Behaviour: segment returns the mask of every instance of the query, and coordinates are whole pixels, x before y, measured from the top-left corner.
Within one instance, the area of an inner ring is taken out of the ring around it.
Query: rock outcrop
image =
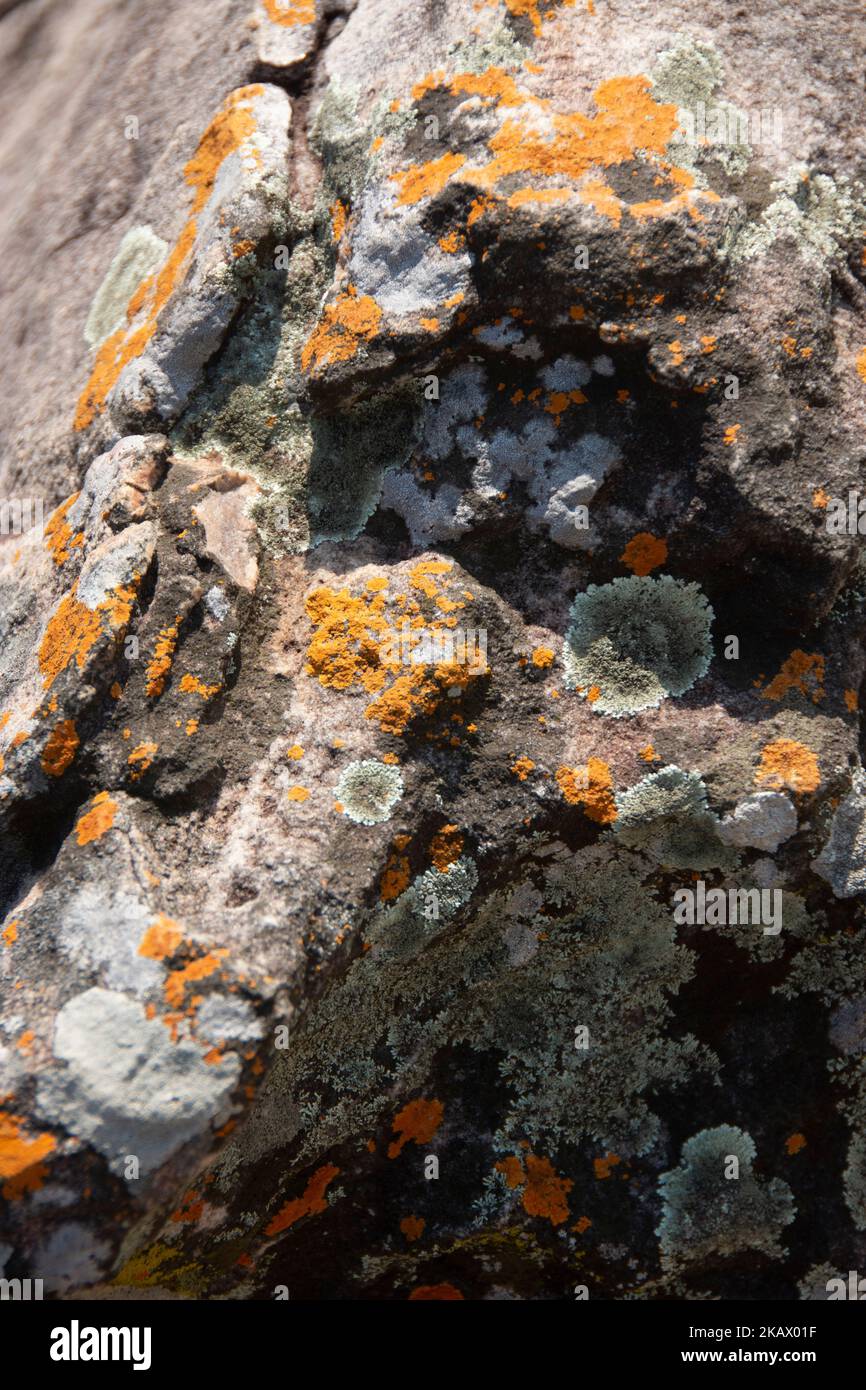
[[[622,0],[217,0],[127,7],[107,0],[0,4],[6,165],[3,456],[0,496],[0,1276],[43,1278],[52,1296],[353,1299],[739,1299],[824,1298],[827,1278],[866,1261],[866,861],[860,708],[864,678],[866,483],[866,159],[858,112],[839,95],[866,55],[851,0],[802,0],[796,15]]]

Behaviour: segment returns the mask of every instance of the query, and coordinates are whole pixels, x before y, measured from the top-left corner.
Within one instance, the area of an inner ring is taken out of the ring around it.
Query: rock
[[[854,777],[851,792],[842,800],[832,819],[829,837],[821,852],[813,862],[812,868],[831,885],[834,894],[841,898],[849,898],[866,891],[866,775],[860,772]]]
[[[857,110],[838,93],[866,60],[863,36],[838,6],[811,7],[806,27],[709,3],[697,24],[669,0],[613,24],[601,4],[226,0],[105,7],[95,36],[91,1],[1,3],[4,293],[0,602],[0,1267],[45,1279],[47,1297],[267,1300],[284,1284],[296,1300],[563,1300],[581,1280],[594,1300],[799,1301],[860,1262],[866,1215],[861,737],[866,580],[858,522],[866,396],[866,211]],[[738,921],[700,921],[674,906],[696,889],[744,908]],[[780,904],[778,933],[748,914],[764,893]]]

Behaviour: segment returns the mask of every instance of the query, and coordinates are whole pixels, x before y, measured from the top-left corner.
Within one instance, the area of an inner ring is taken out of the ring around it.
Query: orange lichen
[[[456,231],[452,231],[438,239],[438,244],[441,250],[447,254],[455,254],[461,249],[464,244],[464,238]]]
[[[535,763],[526,756],[518,757],[510,767],[510,771],[517,776],[519,781],[525,781],[530,773],[535,767]]]
[[[795,649],[785,661],[778,673],[762,693],[762,698],[779,702],[791,690],[797,690],[817,705],[824,696],[825,660],[819,653],[808,654],[800,649]]]
[[[553,663],[555,656],[554,650],[546,647],[542,646],[533,650],[532,655],[532,662],[535,667],[541,669],[549,668]]]
[[[287,800],[298,803],[303,803],[310,797],[310,791],[302,786],[296,785],[291,788],[287,794]]]
[[[8,1200],[14,1200],[29,1191],[35,1191],[42,1187],[48,1166],[42,1161],[56,1148],[56,1140],[49,1134],[44,1132],[31,1137],[27,1132],[25,1121],[22,1117],[0,1110],[0,1177],[3,1181],[2,1194]]]
[[[158,744],[151,742],[142,742],[133,749],[127,759],[128,764],[133,767],[132,780],[136,781],[140,779],[151,766],[154,754],[158,751]]]
[[[506,6],[510,13],[516,17],[527,17],[531,23],[536,37],[542,33],[542,19],[549,20],[554,17],[554,12],[557,7],[570,8],[575,4],[575,0],[546,0],[546,8],[542,14],[540,7],[544,0],[505,0]]]
[[[536,1156],[527,1152],[523,1157],[511,1156],[499,1162],[494,1167],[504,1175],[508,1187],[512,1189],[523,1187],[522,1204],[528,1215],[548,1218],[554,1227],[566,1221],[569,1215],[567,1195],[573,1186],[573,1181],[558,1176],[548,1158]]]
[[[117,804],[106,790],[94,796],[90,809],[81,816],[76,827],[78,845],[84,845],[100,838],[113,826],[118,808]]]
[[[817,488],[812,495],[812,504],[814,508],[823,510],[827,508],[830,499],[824,488]]]
[[[794,740],[781,739],[766,745],[762,750],[760,765],[755,775],[755,784],[769,787],[774,790],[789,789],[799,793],[815,792],[821,781],[817,757],[807,746]]]
[[[340,1173],[340,1169],[329,1162],[317,1169],[309,1179],[302,1195],[287,1202],[274,1217],[265,1229],[265,1235],[270,1236],[276,1235],[289,1228],[306,1216],[321,1213],[327,1209],[326,1191],[329,1185]]]
[[[304,755],[304,748],[298,744],[293,744],[287,751],[286,758],[296,761],[301,759]]]
[[[380,648],[390,635],[390,627],[383,615],[385,601],[381,594],[366,593],[359,598],[353,598],[346,589],[336,591],[323,587],[314,591],[306,600],[306,611],[315,629],[307,653],[306,674],[316,677],[322,685],[345,691],[357,682],[369,690],[380,688],[387,676],[380,655]]]
[[[334,243],[338,243],[344,234],[347,222],[347,209],[345,204],[342,200],[338,199],[331,205],[330,210],[332,226],[332,239]]]
[[[619,559],[636,575],[643,578],[667,561],[668,548],[665,540],[658,538],[647,532],[638,532],[628,543]]]
[[[858,696],[856,691],[852,689],[844,689],[843,694],[844,702],[849,712],[854,713],[858,710]]]
[[[725,428],[723,441],[726,446],[730,446],[735,443],[741,430],[741,424],[736,424]]]
[[[488,143],[494,159],[482,168],[464,171],[466,179],[488,189],[509,174],[565,175],[576,180],[597,167],[609,167],[631,160],[639,150],[661,156],[678,126],[677,109],[674,104],[659,104],[651,98],[649,80],[644,76],[623,76],[609,79],[598,86],[593,94],[598,114],[589,118],[579,113],[549,113],[553,136],[529,124],[522,126],[509,118]]]
[[[150,697],[156,697],[163,693],[168,674],[172,665],[179,634],[179,627],[182,619],[179,614],[172,625],[161,630],[157,638],[153,657],[146,668],[145,679],[146,694]]]
[[[179,1008],[183,1006],[186,988],[189,984],[208,977],[220,968],[220,961],[227,953],[225,949],[213,951],[170,973],[165,982],[164,992],[167,1005],[171,1008]]]
[[[454,1285],[446,1282],[435,1285],[418,1286],[409,1296],[409,1301],[464,1301],[464,1296]]]
[[[411,878],[409,859],[404,853],[411,840],[411,836],[404,834],[395,836],[380,882],[380,897],[382,901],[393,901],[403,893],[408,886]]]
[[[170,1217],[171,1223],[196,1223],[204,1212],[204,1203],[195,1189],[184,1194],[178,1209],[171,1213]]]
[[[866,347],[864,347],[859,354],[856,360],[856,368],[859,375],[864,382],[866,382]]]
[[[466,156],[449,152],[422,165],[412,165],[408,169],[392,174],[391,179],[398,185],[399,193],[397,200],[398,205],[412,205],[441,191],[454,173],[466,163]]]
[[[437,1099],[426,1100],[420,1098],[410,1102],[401,1109],[393,1119],[392,1129],[399,1137],[390,1143],[387,1156],[392,1160],[401,1153],[405,1145],[411,1141],[418,1145],[429,1143],[437,1132],[444,1116],[444,1105]]]
[[[643,761],[648,762],[654,761],[657,755],[651,742],[642,749],[638,750],[638,755]]]
[[[18,938],[18,929],[21,924],[19,920],[13,920],[7,924],[2,933],[2,938],[7,949],[12,946]]]
[[[41,758],[41,766],[46,775],[54,777],[62,776],[73,760],[80,743],[74,720],[65,720],[59,722],[52,731],[46,743]]]
[[[403,629],[401,635],[387,615],[385,593],[368,589],[357,599],[345,589],[338,591],[325,587],[316,590],[307,598],[306,610],[315,628],[308,650],[305,672],[331,688],[346,690],[358,685],[369,694],[380,692],[364,713],[366,718],[376,720],[385,732],[402,734],[415,717],[433,715],[451,690],[461,691],[488,671],[485,662],[445,660],[434,663],[413,662],[407,672],[397,651],[398,641],[412,640],[412,629],[424,628],[426,633],[453,626],[456,619],[435,617],[425,625],[418,602],[397,594],[394,600]],[[444,613],[463,606],[439,590],[437,579],[454,568],[448,562],[430,561],[417,563],[409,577],[410,586]]]
[[[182,693],[194,693],[200,695],[205,701],[210,699],[221,690],[221,683],[210,685],[205,684],[200,678],[188,673],[181,678],[179,688]]]
[[[570,804],[582,806],[587,817],[598,824],[609,824],[617,819],[617,810],[612,788],[612,778],[609,766],[601,759],[590,757],[586,767],[577,769],[564,765],[557,769],[555,777],[566,801]]]
[[[145,932],[138,949],[138,955],[156,960],[162,960],[174,954],[183,940],[183,931],[176,922],[161,913]]]
[[[620,1164],[621,1160],[620,1156],[614,1153],[609,1153],[603,1157],[594,1159],[593,1164],[595,1176],[598,1180],[607,1180],[611,1175],[612,1169]]]
[[[287,27],[292,27],[304,24],[311,24],[316,22],[315,0],[263,0],[265,10],[269,18],[276,24]]]
[[[401,1232],[406,1238],[411,1243],[420,1238],[423,1233],[426,1224],[424,1218],[408,1216],[401,1219],[399,1227]]]
[[[43,540],[45,547],[50,551],[57,566],[63,565],[68,558],[71,550],[83,544],[83,534],[79,533],[74,539],[72,529],[66,519],[67,514],[80,495],[77,491],[64,501],[52,514],[45,526]]]
[[[184,168],[185,181],[195,191],[190,213],[176,243],[160,269],[142,280],[127,304],[125,323],[99,347],[90,378],[79,399],[74,421],[75,430],[84,430],[105,408],[107,398],[127,364],[142,354],[154,335],[161,312],[185,276],[193,251],[197,230],[196,216],[209,201],[219,171],[226,158],[238,149],[256,131],[252,99],[262,93],[261,85],[252,85],[233,92],[205,130],[195,154]]]
[[[449,868],[460,856],[463,850],[464,840],[456,824],[450,824],[442,827],[431,840],[429,850],[432,864],[442,873],[448,872]]]
[[[355,355],[363,343],[371,340],[378,333],[383,311],[373,298],[367,295],[359,296],[351,284],[346,293],[340,294],[334,302],[325,306],[322,317],[302,349],[301,360],[304,370],[317,369],[324,364],[346,361]]]
[[[99,610],[92,610],[77,600],[77,583],[61,600],[48,622],[39,647],[38,657],[44,688],[49,690],[57,677],[74,659],[79,670],[83,670],[90,652],[102,633],[103,629]]]
[[[788,1154],[792,1156],[798,1153],[805,1147],[807,1142],[805,1136],[801,1133],[795,1133],[786,1140],[786,1150]]]

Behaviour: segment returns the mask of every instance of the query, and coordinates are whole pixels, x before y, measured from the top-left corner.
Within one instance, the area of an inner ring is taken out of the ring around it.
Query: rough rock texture
[[[822,1299],[833,1275],[866,1266],[866,840],[860,721],[866,581],[857,511],[866,460],[866,148],[855,86],[866,69],[866,32],[854,0],[801,0],[795,11],[635,0],[148,0],[25,0],[0,7],[0,222],[4,275],[0,498],[0,1274],[42,1277],[54,1296],[343,1299]]]

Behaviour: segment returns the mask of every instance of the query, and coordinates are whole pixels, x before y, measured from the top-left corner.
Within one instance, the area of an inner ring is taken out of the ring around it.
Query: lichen
[[[390,818],[394,808],[404,793],[404,781],[398,769],[375,760],[351,762],[344,770],[337,785],[335,794],[346,814],[353,821],[367,825],[378,824]]]
[[[666,575],[656,579],[645,577],[618,578],[603,586],[591,585],[574,599],[563,649],[563,660],[568,688],[599,691],[592,703],[593,711],[619,718],[659,705],[665,697],[682,695],[707,671],[712,653],[710,634],[713,612],[697,584],[680,582]]]
[[[745,1251],[756,1251],[777,1259],[784,1253],[779,1242],[783,1228],[793,1220],[796,1212],[790,1187],[779,1178],[763,1179],[752,1170],[757,1148],[749,1134],[729,1124],[701,1131],[684,1143],[679,1166],[659,1176],[659,1189],[665,1208],[657,1230],[664,1264],[670,1267],[727,1258]]]

